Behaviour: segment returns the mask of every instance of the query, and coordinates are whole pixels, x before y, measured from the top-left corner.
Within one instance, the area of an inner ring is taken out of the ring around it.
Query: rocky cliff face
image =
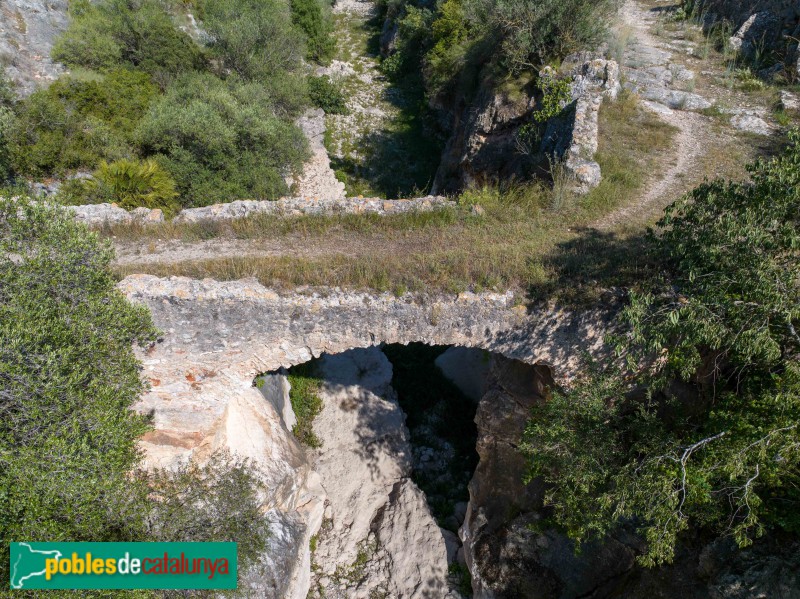
[[[539,148],[529,148],[521,138],[521,128],[532,122],[532,116],[537,107],[536,92],[532,89],[516,90],[512,92],[483,88],[473,106],[464,109],[457,117],[452,127],[454,132],[447,143],[433,187],[435,193],[457,191],[470,186],[480,186],[504,181],[523,180],[536,175],[537,157],[553,156],[562,160],[579,193],[584,193],[599,184],[601,178],[600,167],[594,160],[598,142],[598,112],[604,98],[615,99],[619,88],[619,68],[616,62],[577,54],[565,63],[571,82],[572,103],[564,107],[563,114],[549,122]]]
[[[481,460],[470,484],[470,502],[466,519],[460,531],[472,579],[474,597],[481,599],[564,599],[568,598],[683,599],[739,599],[758,597],[798,598],[800,594],[800,547],[794,539],[784,544],[780,539],[768,538],[745,550],[739,550],[729,538],[705,543],[700,536],[688,539],[679,550],[674,564],[651,570],[639,567],[635,562],[636,554],[644,549],[641,538],[622,530],[612,538],[584,547],[579,555],[575,555],[573,543],[563,535],[541,525],[543,486],[536,480],[524,486],[525,463],[517,450],[531,406],[545,400],[552,382],[547,367],[528,365],[497,356],[492,361],[488,391],[481,400],[476,418],[479,434],[477,447]]]
[[[54,41],[67,25],[68,0],[1,0],[0,5],[0,62],[5,66],[6,74],[16,84],[18,95],[27,96],[39,86],[44,85],[57,78],[64,69],[49,58]]]

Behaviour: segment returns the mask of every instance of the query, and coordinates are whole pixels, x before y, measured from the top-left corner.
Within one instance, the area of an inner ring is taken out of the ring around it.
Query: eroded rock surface
[[[286,183],[297,196],[305,198],[345,199],[345,184],[337,180],[334,172],[330,165],[330,159],[323,142],[325,131],[325,113],[320,109],[310,109],[298,119],[297,124],[301,129],[308,140],[312,155],[310,160],[304,164],[302,175],[288,178]]]
[[[33,92],[37,87],[44,86],[57,78],[63,71],[63,67],[51,60],[50,53],[56,38],[66,29],[68,18],[68,0],[4,0],[0,5],[0,63],[5,65],[6,75],[15,83],[17,93],[24,97]]]
[[[337,354],[352,348],[417,341],[433,344],[484,348],[528,361],[550,363],[565,377],[576,370],[582,350],[601,355],[607,312],[574,313],[545,307],[531,313],[515,307],[513,295],[488,294],[430,297],[344,292],[330,289],[325,293],[279,295],[253,281],[221,282],[136,275],[123,279],[118,288],[133,301],[147,304],[163,337],[155,346],[139,351],[145,377],[152,387],[134,407],[140,412],[152,414],[154,429],[141,440],[146,465],[168,467],[189,459],[204,461],[218,449],[226,448],[254,461],[270,491],[265,507],[280,513],[282,553],[294,555],[294,559],[265,566],[262,588],[280,588],[283,579],[290,580],[282,598],[304,597],[308,590],[310,540],[322,524],[326,492],[302,449],[288,430],[277,408],[252,383],[257,375],[304,362],[324,353]],[[384,520],[386,526],[402,526],[395,516]],[[398,496],[413,499],[406,490]]]
[[[318,536],[312,567],[312,597],[369,597],[379,594],[400,598],[438,598],[447,595],[447,552],[443,537],[430,512],[424,495],[410,479],[411,449],[404,416],[391,388],[392,366],[380,349],[373,347],[322,357],[318,369],[325,382],[320,394],[324,407],[314,423],[314,429],[323,446],[314,452],[313,467],[319,474],[327,493],[325,522]]]

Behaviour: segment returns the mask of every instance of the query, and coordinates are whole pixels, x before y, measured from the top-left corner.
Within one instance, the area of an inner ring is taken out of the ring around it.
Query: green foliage
[[[515,76],[525,71],[538,71],[542,66],[559,60],[573,52],[596,44],[603,38],[610,14],[616,6],[615,0],[444,0],[434,12],[410,3],[397,10],[398,35],[395,53],[384,61],[384,69],[391,75],[423,71],[428,95],[433,99],[455,91],[468,96],[482,78],[487,76],[498,81],[510,75]]]
[[[0,413],[0,538],[63,541],[237,541],[241,565],[253,564],[264,547],[267,531],[260,498],[263,490],[253,465],[220,452],[210,457],[207,467],[186,466],[173,471],[140,472],[138,440],[150,428],[145,417],[130,410],[145,388],[132,346],[153,343],[157,335],[145,306],[131,305],[117,288],[109,267],[114,250],[56,205],[24,199],[0,199]],[[4,543],[0,557],[0,579],[8,581],[8,543]]]
[[[329,4],[324,0],[291,0],[292,21],[305,35],[307,39],[306,50],[306,57],[321,64],[327,64],[332,57],[335,49],[335,39],[333,35],[333,26],[330,14]]]
[[[307,143],[299,128],[275,116],[269,92],[257,83],[243,83],[234,79],[224,82],[208,74],[187,75],[176,81],[140,122],[136,135],[141,152],[147,156],[154,156],[176,181],[183,206],[197,206],[243,198],[276,198],[287,191],[283,174],[300,168],[308,154]]]
[[[513,73],[530,69],[536,70],[554,59],[562,58],[574,51],[588,47],[598,42],[605,34],[609,15],[616,5],[614,0],[515,0],[499,3],[494,0],[476,0],[483,4],[483,9],[478,11],[488,17],[492,26],[500,35],[501,62],[507,70]]]
[[[120,67],[137,68],[153,76],[156,81],[163,86],[179,73],[204,67],[204,60],[200,47],[195,44],[188,35],[176,28],[164,4],[158,0],[101,0],[96,3],[80,0],[71,6],[71,21],[67,30],[54,46],[52,53],[54,59],[71,67],[82,67],[102,71]]]
[[[146,516],[148,538],[153,541],[220,542],[237,542],[238,567],[240,572],[256,564],[263,553],[269,534],[267,520],[263,513],[263,497],[267,491],[259,478],[259,473],[249,461],[232,455],[226,451],[216,451],[203,467],[192,463],[170,470],[160,470],[139,474],[150,494]]]
[[[315,448],[321,447],[322,443],[313,430],[313,422],[316,416],[322,411],[323,405],[319,392],[322,383],[317,373],[317,364],[313,361],[293,367],[287,377],[291,386],[290,393],[290,401],[297,420],[292,431],[299,441],[308,447]]]
[[[213,40],[210,45],[213,52],[221,58],[226,68],[246,79],[256,79],[267,85],[271,78],[282,77],[288,73],[298,69],[305,51],[302,38],[294,29],[288,3],[277,0],[203,0],[204,26]]]
[[[751,166],[749,183],[707,182],[667,209],[653,242],[668,268],[664,281],[649,292],[634,293],[623,317],[630,330],[617,344],[626,350],[629,376],[614,372],[595,374],[568,394],[559,395],[534,414],[527,430],[524,450],[531,461],[530,476],[540,476],[553,485],[547,499],[554,508],[554,519],[579,541],[603,536],[621,521],[633,523],[649,543],[641,562],[650,565],[672,560],[679,535],[692,524],[732,537],[744,547],[771,525],[800,532],[800,365],[800,338],[796,331],[800,317],[800,134],[795,131],[784,155]]]
[[[309,77],[308,81],[309,95],[313,104],[318,107],[323,109],[327,114],[347,114],[348,111],[344,95],[340,86],[331,81],[328,76],[322,76],[318,77]]]
[[[571,93],[571,82],[567,79],[561,79],[551,75],[545,75],[538,80],[537,86],[542,94],[539,108],[533,114],[533,119],[538,123],[543,123],[559,115],[572,98]]]
[[[11,82],[6,77],[4,69],[0,66],[0,184],[7,182],[13,176],[13,168],[11,155],[9,147],[9,133],[13,124],[14,116],[12,108],[14,101],[14,95]]]
[[[45,89],[38,90],[18,105],[16,121],[9,124],[9,146],[10,156],[16,170],[27,176],[45,176],[83,167],[94,167],[101,160],[114,160],[131,156],[133,150],[130,143],[133,129],[157,94],[157,89],[147,74],[128,70],[115,70],[102,77],[88,78],[63,77]]]
[[[174,181],[155,160],[150,159],[145,161],[121,160],[112,163],[102,162],[92,178],[83,183],[88,195],[97,197],[100,201],[113,202],[126,209],[131,209],[139,207],[159,208],[170,214],[175,212],[177,194]]]
[[[147,308],[131,305],[117,289],[108,267],[113,251],[62,211],[44,203],[0,199],[0,405],[2,412],[0,443],[0,536],[5,539],[113,541],[141,535],[142,521],[131,517],[127,502],[131,487],[128,474],[140,458],[136,440],[148,429],[144,418],[128,410],[144,389],[132,348],[133,343],[146,344],[156,339]],[[0,568],[7,577],[8,543],[4,543]]]

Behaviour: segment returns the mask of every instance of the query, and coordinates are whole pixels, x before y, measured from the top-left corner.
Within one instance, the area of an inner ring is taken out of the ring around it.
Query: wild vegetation
[[[188,466],[177,471],[140,471],[139,438],[151,428],[147,418],[130,410],[146,387],[132,346],[152,343],[158,334],[145,307],[131,305],[117,289],[109,267],[114,251],[60,209],[46,203],[0,199],[0,413],[0,537],[6,541],[20,539],[59,541],[237,540],[240,560],[251,565],[263,548],[269,530],[261,510],[259,478],[248,463],[220,452],[204,467]],[[8,584],[8,542],[3,542],[0,575]]]
[[[483,78],[499,81],[528,72],[537,73],[542,67],[559,61],[571,52],[591,46],[600,40],[606,31],[608,18],[615,6],[613,0],[590,2],[583,0],[559,0],[498,2],[493,0],[446,0],[432,9],[422,2],[389,0],[386,7],[387,13],[398,22],[397,51],[385,61],[385,69],[394,77],[422,71],[428,97],[438,103],[469,99]]]
[[[188,5],[150,0],[103,0],[91,3],[86,0],[70,3],[70,26],[55,45],[52,57],[68,66],[72,72],[16,104],[10,94],[3,94],[0,124],[0,175],[4,180],[64,178],[101,168],[104,178],[99,184],[67,183],[62,197],[71,204],[113,200],[126,207],[140,205],[174,209],[242,198],[269,200],[289,192],[283,178],[300,169],[308,154],[307,141],[292,121],[312,102],[337,102],[336,95],[313,82],[311,98],[303,59],[326,62],[334,49],[328,5],[322,0],[256,2],[251,0],[201,0],[191,6],[201,21],[200,28],[179,25]],[[161,186],[153,187],[154,172]],[[131,195],[130,189],[149,190]]]
[[[622,370],[607,368],[593,374],[571,392],[560,394],[536,411],[528,427],[525,450],[530,460],[530,477],[540,476],[551,485],[546,502],[553,507],[552,519],[580,542],[602,537],[618,526],[632,526],[642,533],[649,545],[640,562],[649,565],[672,561],[682,533],[692,526],[716,535],[731,536],[743,547],[770,529],[800,532],[798,513],[800,502],[800,338],[796,330],[800,322],[799,250],[800,246],[800,133],[793,132],[790,147],[776,159],[758,161],[750,169],[750,183],[708,182],[669,208],[650,240],[651,248],[664,268],[660,275],[631,295],[631,301],[621,317],[628,330],[616,343],[626,362]]]
[[[605,176],[600,186],[584,197],[576,197],[562,187],[551,188],[539,183],[469,190],[460,196],[458,208],[443,211],[385,217],[365,215],[313,216],[284,219],[256,217],[225,223],[167,224],[150,227],[111,227],[103,233],[120,241],[140,242],[145,248],[158,240],[179,239],[188,242],[215,238],[249,240],[248,249],[256,251],[259,239],[278,240],[293,247],[320,248],[320,252],[266,257],[251,255],[183,261],[155,261],[116,268],[120,276],[142,271],[162,276],[179,275],[230,280],[253,276],[268,286],[335,285],[395,292],[433,290],[457,291],[512,289],[538,297],[555,292],[562,295],[591,297],[600,280],[605,285],[618,285],[641,274],[646,262],[640,252],[620,239],[617,252],[610,251],[602,235],[594,236],[584,228],[600,216],[629,201],[641,191],[663,151],[670,147],[674,130],[640,107],[635,97],[623,96],[615,103],[604,104],[600,112],[600,147],[597,157]],[[356,243],[358,250],[344,252]]]

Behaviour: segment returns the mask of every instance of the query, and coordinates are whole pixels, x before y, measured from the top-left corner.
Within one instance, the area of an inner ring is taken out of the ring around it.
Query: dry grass
[[[635,98],[626,96],[601,108],[601,142],[597,157],[605,177],[600,187],[582,198],[570,197],[559,210],[552,210],[552,192],[541,184],[467,191],[459,199],[459,208],[432,213],[409,214],[390,217],[362,216],[310,217],[287,219],[256,217],[233,222],[196,225],[166,225],[144,229],[122,228],[104,231],[119,243],[178,239],[188,241],[218,238],[286,240],[286,251],[278,257],[244,256],[118,267],[119,275],[146,272],[162,276],[177,275],[225,280],[253,277],[270,286],[328,285],[402,292],[408,290],[524,290],[538,293],[566,283],[561,279],[564,272],[575,272],[575,249],[584,247],[579,240],[587,234],[582,228],[600,216],[621,205],[633,202],[671,144],[673,129],[639,107]],[[359,251],[331,254],[328,239],[344,235],[351,236]],[[635,257],[619,255],[619,246],[609,254],[622,267],[628,267]],[[594,238],[587,261],[596,263],[596,254],[604,249]],[[483,208],[484,214],[476,217],[470,208],[477,203]],[[396,252],[397,240],[402,240],[405,252]],[[558,257],[563,251],[571,256],[564,262]],[[304,255],[291,250],[302,244]]]

